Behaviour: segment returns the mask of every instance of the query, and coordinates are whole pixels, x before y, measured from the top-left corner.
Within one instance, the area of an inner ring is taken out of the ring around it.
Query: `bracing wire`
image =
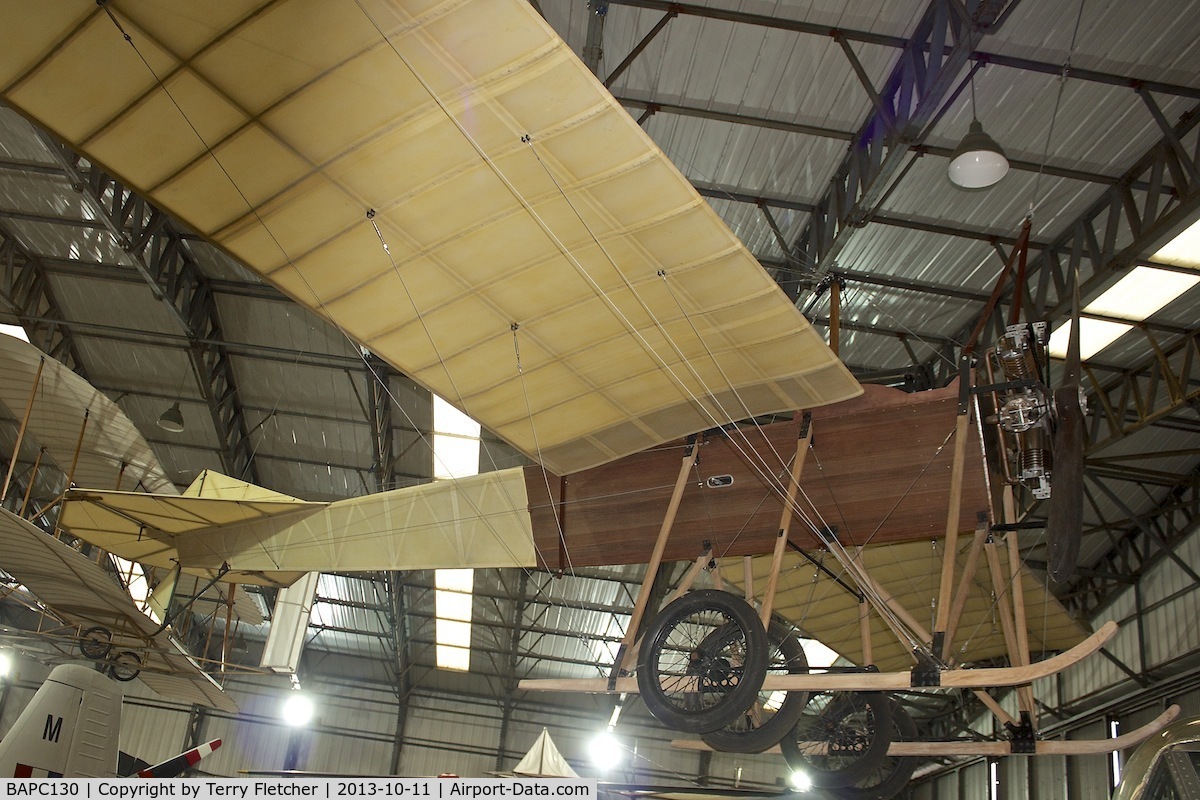
[[[110,6],[106,4],[101,7],[122,37],[128,44],[184,121],[259,225],[289,264],[295,268],[292,258],[245,193],[141,51],[137,43],[122,25]],[[332,314],[328,312],[325,302],[318,294],[302,271],[294,269],[313,298],[322,315],[359,353],[367,370],[384,389],[411,426],[433,451],[432,444],[403,406],[392,394],[390,388],[378,373],[354,340]],[[518,556],[497,532],[486,515],[476,505],[468,493],[463,493],[479,520],[489,528],[516,564],[520,560]],[[404,283],[386,240],[374,219],[374,211],[368,211],[367,216],[393,269],[400,278],[402,286],[407,294],[407,287]],[[409,302],[414,302],[409,293]]]
[[[671,365],[664,361],[656,354],[654,355],[659,359],[661,368],[666,372],[670,374],[679,386],[684,390],[700,410],[718,425],[727,424],[732,420],[742,415],[739,414],[732,414],[719,403],[716,400],[718,393],[705,386],[707,398],[710,398],[710,402],[719,409],[720,414],[714,414],[709,408],[707,403],[693,392],[687,388],[687,383],[680,376],[676,375]],[[220,162],[216,155],[196,130],[194,126],[191,126],[194,132],[207,149],[210,156],[226,176],[230,183],[241,196],[243,201],[250,208],[251,212],[258,222],[280,251],[287,258],[289,257],[281,244],[275,236],[270,230],[255,207],[250,203],[224,166]],[[835,541],[826,541],[827,546],[843,566],[853,574],[855,570],[855,559],[845,552],[843,548]],[[826,527],[817,523],[820,518],[819,512],[814,507],[813,512],[816,518],[815,520],[805,509],[801,507],[798,501],[794,504],[798,515],[820,539],[822,528]],[[542,225],[547,235],[551,237],[564,252],[570,262],[592,283],[595,290],[600,291],[600,287],[594,284],[594,282],[574,257],[570,254],[565,246],[554,234],[545,223],[538,218],[539,223]],[[773,470],[767,469],[765,462],[759,466],[756,462],[756,469],[759,469],[762,474],[763,479],[769,484],[775,486],[780,493],[780,496],[786,498],[786,487],[782,483],[775,475]],[[534,217],[537,218],[537,216],[528,201],[523,199],[512,185],[485,153],[480,148],[480,154],[491,166],[522,202]],[[377,224],[372,219],[371,223],[374,228],[384,250],[391,263],[393,269],[401,278],[403,286],[403,277],[400,273],[399,267],[393,258],[391,252],[383,235]],[[113,15],[111,10],[106,7],[105,10],[113,20],[123,37],[128,41],[153,75],[153,70],[140,52],[130,36],[121,28],[120,24]],[[629,327],[629,329],[634,335],[640,339],[642,338],[640,332],[635,325],[629,322],[611,300],[608,301],[613,311],[621,317]],[[182,116],[187,120],[187,116],[171,96],[162,81],[155,76],[164,92],[166,92],[176,106]],[[307,285],[310,291],[316,299],[318,307],[325,313],[325,306],[324,301],[319,298],[313,290],[311,285]],[[750,443],[743,432],[739,432],[738,437],[741,441],[738,446],[746,445],[748,448]],[[389,41],[381,29],[380,32],[392,47],[397,56],[404,60],[404,56],[400,53],[393,43]],[[333,323],[346,338],[352,341],[341,326],[334,322]],[[705,343],[706,350],[715,362],[716,356],[708,347],[707,343]],[[454,124],[459,125],[465,136],[470,139],[468,132],[461,128],[461,126],[456,119]],[[308,282],[304,275],[297,270],[297,273],[304,282],[308,284]],[[683,363],[687,364],[689,368],[694,370],[694,368],[687,359],[683,359]],[[672,342],[677,354],[681,352],[679,347],[676,343]],[[774,456],[780,463],[784,463],[783,459],[779,458],[779,454],[775,452]],[[398,406],[407,418],[407,413],[401,404],[397,403]],[[441,103],[440,99],[430,90],[431,94],[440,105]],[[757,462],[762,457],[755,453],[751,450]],[[649,348],[649,344],[642,339],[644,345],[653,351],[653,348]],[[739,401],[744,409],[746,404],[741,401],[739,396]],[[409,294],[409,301],[413,302],[412,294]],[[662,323],[656,320],[655,321],[661,327]],[[371,369],[371,364],[367,363],[368,369]],[[430,334],[426,327],[426,336]],[[689,324],[692,324],[692,320],[688,318]],[[443,359],[443,367],[446,366]],[[483,518],[482,512],[479,517]],[[404,291],[408,292],[406,286]],[[189,119],[188,124],[192,125]],[[536,152],[536,148],[531,148]],[[417,426],[413,424],[415,430]],[[665,274],[661,277],[666,278]],[[738,395],[734,392],[735,397]],[[413,422],[409,419],[410,424]],[[363,11],[366,14],[365,8]],[[415,70],[412,71],[417,74]],[[449,116],[454,119],[452,115]]]
[[[1041,182],[1048,159],[1052,138],[1060,109],[1067,78],[1070,72],[1072,60],[1076,49],[1077,40],[1086,0],[1080,0],[1076,18],[1073,28],[1069,49],[1058,78],[1058,83],[1054,106],[1044,142],[1042,155],[1031,192],[1029,207],[1030,217],[1034,213],[1038,200]]]

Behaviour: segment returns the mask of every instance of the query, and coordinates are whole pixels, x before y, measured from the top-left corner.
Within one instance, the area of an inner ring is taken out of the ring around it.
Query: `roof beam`
[[[122,249],[189,340],[188,354],[219,440],[218,454],[226,474],[257,483],[254,452],[228,349],[223,342],[223,329],[211,286],[171,218],[135,194],[119,180],[42,133],[38,133],[55,160]]]
[[[39,253],[36,257],[48,274],[62,275],[119,282],[145,284],[145,279],[134,269],[121,264],[62,258]],[[214,293],[251,299],[290,303],[294,306],[295,302],[269,284],[251,281],[210,278],[208,282]],[[5,215],[0,211],[0,218]]]
[[[612,83],[623,73],[665,27],[669,22],[677,16],[677,11],[672,9],[665,14],[638,43],[625,58],[603,81],[606,87],[611,87]]]
[[[849,142],[855,139],[855,132],[751,115],[727,112],[676,103],[668,103],[631,98],[622,96],[615,99],[626,108],[641,109],[652,114],[661,113],[723,122]],[[1052,164],[1046,164],[1010,158],[1009,163],[1012,169],[1081,181],[1109,185],[1116,183],[1121,177]],[[954,148],[923,144],[913,148],[914,153],[950,158]],[[810,202],[804,205],[815,207],[816,203]]]
[[[1078,268],[1083,303],[1115,281],[1129,267],[1144,260],[1200,213],[1200,181],[1191,177],[1197,174],[1197,155],[1200,151],[1200,103],[1184,114],[1171,131],[1148,150],[1124,175],[1028,262],[1026,283],[1021,289],[1028,318],[1055,321],[1066,319],[1070,304],[1070,275]],[[1012,285],[994,309],[989,330],[1001,330],[1012,299]],[[964,342],[975,324],[971,321],[950,338]]]
[[[65,318],[50,285],[45,266],[38,257],[28,252],[4,225],[0,224],[0,266],[3,282],[0,291],[33,344],[86,379],[88,376],[70,327],[65,324]]]
[[[1200,329],[1195,329],[1168,346],[1160,346],[1149,331],[1142,332],[1150,340],[1152,354],[1141,363],[1117,375],[1100,379],[1090,370],[1086,370],[1090,383],[1089,404],[1094,411],[1089,424],[1090,454],[1098,453],[1144,427],[1187,408],[1200,413]]]
[[[816,208],[794,246],[803,262],[813,266],[815,279],[835,268],[836,259],[854,236],[874,217],[875,211],[895,183],[915,146],[923,141],[973,52],[1002,11],[1003,0],[973,0],[970,24],[953,7],[956,0],[932,0],[881,91],[874,109],[859,130],[846,157],[833,174],[828,192],[816,204]]]
[[[607,15],[608,7],[606,0],[589,0],[587,7],[589,12],[586,31],[586,39],[582,54],[582,60],[590,71],[599,77],[599,68],[603,53],[603,43],[604,23]]]
[[[367,353],[364,358],[368,413],[368,420],[371,426],[372,458],[372,469],[375,479],[375,492],[382,492],[397,488],[396,462],[397,458],[394,446],[393,403],[389,377],[396,371],[374,353]]]
[[[729,22],[832,38],[839,35],[849,41],[905,49],[909,47],[910,40],[902,37],[731,10],[660,0],[606,0],[608,5],[667,11],[673,10],[680,15],[723,20]],[[1135,89],[1142,86],[1156,93],[1186,97],[1200,100],[1200,88],[1128,75],[1078,68],[1072,65],[1067,78]],[[1063,74],[1062,62],[1047,62],[976,49],[967,56],[971,61],[984,65],[993,65],[1057,76]],[[948,0],[949,11],[961,18],[962,0]],[[997,16],[994,27],[998,27],[1015,7],[1015,2]],[[941,50],[945,56],[955,47],[942,41]],[[927,42],[923,45],[927,50],[934,45]],[[972,8],[979,3],[968,3]]]
[[[177,347],[187,347],[190,341],[186,335],[132,329],[74,320],[58,320],[51,316],[29,316],[30,321],[58,326],[92,338],[150,346]],[[361,359],[337,354],[325,354],[308,351],[257,344],[222,341],[222,345],[232,354],[244,357],[277,360],[285,360],[290,364],[336,369],[361,366]]]
[[[1016,245],[1017,237],[1009,233],[999,233],[982,229],[975,229],[924,220],[909,219],[877,212],[870,221],[877,224],[975,240],[996,244]],[[694,188],[704,197],[751,204],[760,207],[780,208],[811,213],[820,213],[819,203],[785,198],[760,196],[713,184],[697,183]],[[1047,242],[1030,241],[1030,247],[1035,249],[1046,246]],[[844,274],[844,270],[838,269],[839,274]]]

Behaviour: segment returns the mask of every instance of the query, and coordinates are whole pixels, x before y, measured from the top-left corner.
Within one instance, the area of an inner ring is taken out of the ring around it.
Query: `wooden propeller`
[[[1062,381],[1052,394],[1056,419],[1052,448],[1053,460],[1050,501],[1046,528],[1048,573],[1052,582],[1062,584],[1069,580],[1076,570],[1082,533],[1083,479],[1086,439],[1081,400],[1080,309],[1079,275],[1077,266],[1072,282],[1073,288],[1070,333]]]

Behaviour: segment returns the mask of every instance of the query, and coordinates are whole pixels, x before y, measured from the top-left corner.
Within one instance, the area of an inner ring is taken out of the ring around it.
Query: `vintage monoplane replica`
[[[893,736],[919,737],[883,691],[969,689],[1011,728],[1007,752],[1042,752],[1030,684],[1095,652],[1115,633],[1111,623],[1088,635],[1019,561],[1015,492],[1055,483],[1047,453],[1057,445],[1067,466],[1083,451],[1060,431],[1078,421],[1078,370],[1051,405],[1038,334],[1017,321],[1003,344],[963,368],[958,385],[917,395],[860,386],[734,234],[530,5],[521,0],[270,2],[228,6],[82,1],[0,9],[0,26],[23,33],[0,57],[2,98],[342,331],[356,342],[461,409],[529,458],[531,466],[331,503],[306,503],[209,473],[191,497],[74,488],[60,520],[65,530],[129,559],[250,582],[281,582],[302,571],[541,566],[569,573],[572,566],[646,562],[649,567],[620,656],[607,680],[524,683],[528,690],[639,692],[657,718],[723,749],[758,751],[774,745],[816,766],[820,783],[885,794],[905,780],[903,758],[878,773]],[[662,610],[644,625],[654,577],[665,559],[695,563]],[[846,668],[809,670],[796,641],[798,631],[820,638],[848,659]],[[980,743],[925,743],[922,754],[982,752]],[[1021,686],[1015,716],[985,690]],[[1057,563],[1069,572],[1072,514],[1066,514]],[[1068,753],[1127,742],[1063,743]],[[686,592],[706,572],[714,588]],[[211,481],[224,497],[200,496]]]

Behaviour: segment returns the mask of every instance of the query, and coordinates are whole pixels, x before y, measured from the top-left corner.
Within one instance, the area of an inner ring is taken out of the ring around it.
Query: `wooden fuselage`
[[[834,527],[839,541],[848,546],[942,538],[946,534],[958,392],[956,387],[914,394],[868,385],[862,397],[811,411],[812,443],[803,465],[799,503],[817,527]],[[526,468],[526,485],[540,565],[552,569],[647,562],[664,519],[685,451],[683,441],[560,478],[533,466]],[[770,553],[780,529],[783,501],[778,487],[785,486],[801,429],[798,419],[710,434],[702,439],[698,463],[692,471],[663,556],[667,560],[693,560],[711,544],[714,557]],[[980,513],[990,513],[985,465],[977,420],[971,421],[963,473],[958,531],[974,531]],[[795,518],[788,539],[804,549],[821,547],[809,522]]]

